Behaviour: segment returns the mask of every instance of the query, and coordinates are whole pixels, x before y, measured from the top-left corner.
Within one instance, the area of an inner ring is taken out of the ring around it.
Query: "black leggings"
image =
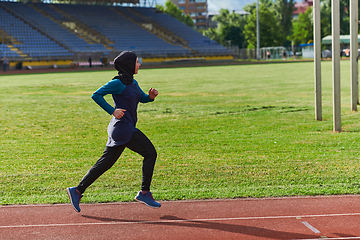
[[[142,181],[141,190],[145,191],[149,191],[154,169],[155,162],[157,157],[157,153],[154,146],[148,138],[140,131],[137,131],[133,133],[132,137],[129,142],[123,145],[118,146],[114,147],[106,147],[104,153],[98,160],[95,164],[86,174],[81,181],[77,188],[81,193],[85,192],[86,188],[90,186],[93,182],[105,172],[113,166],[120,156],[126,147],[144,157],[143,161],[142,172]]]

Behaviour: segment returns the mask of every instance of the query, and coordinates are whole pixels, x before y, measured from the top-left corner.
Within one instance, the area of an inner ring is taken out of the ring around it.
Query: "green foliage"
[[[350,33],[350,14],[349,10],[350,6],[349,4],[349,0],[340,0],[340,34],[343,35],[349,35]]]
[[[294,9],[294,0],[261,0],[259,5],[259,9],[260,35],[260,47],[284,46],[287,47],[291,45],[290,41],[286,37],[292,34],[292,20],[293,18],[292,13]],[[248,44],[249,48],[256,47],[257,43],[256,38],[257,38],[256,19],[256,3],[245,6],[244,10],[250,13],[247,23],[245,27],[245,35],[249,45]]]
[[[265,47],[280,46],[282,43],[282,32],[280,22],[272,8],[273,7],[267,7],[267,3],[263,3],[259,5],[259,22],[261,22],[260,31],[260,47]],[[245,36],[249,44],[249,46],[253,46],[257,47],[257,29],[256,25],[257,17],[256,9],[253,8],[252,12],[248,18],[245,27]]]
[[[321,20],[320,18],[321,24],[321,36],[322,38],[326,36],[331,35],[332,31],[331,26],[331,18],[332,20],[331,11],[331,1],[326,0],[322,2],[321,3]]]
[[[305,13],[300,13],[297,19],[294,20],[293,25],[293,33],[291,37],[290,38],[294,43],[294,45],[298,45],[303,43],[307,43],[308,41],[313,39],[313,33],[312,8],[308,8]]]
[[[314,121],[313,62],[227,66],[154,69],[142,69],[136,77],[144,92],[153,86],[160,91],[155,103],[139,104],[138,127],[152,140],[158,152],[158,158],[155,168],[152,190],[157,199],[192,199],[279,196],[334,194],[360,194],[358,177],[360,173],[358,134],[360,130],[360,114],[350,110],[349,61],[341,61],[342,97],[342,133],[332,133],[332,68],[330,60],[322,63],[323,121]],[[0,179],[0,204],[61,203],[69,201],[65,189],[70,186],[76,186],[83,176],[102,154],[107,138],[106,131],[110,116],[91,100],[90,95],[114,76],[114,71],[85,72],[0,76],[2,91],[0,98]],[[102,176],[86,191],[82,202],[132,201],[141,184],[141,157],[126,149],[116,164]],[[106,98],[111,103],[111,95]]]
[[[167,2],[166,0],[165,6],[159,5],[156,6],[156,8],[166,13],[175,18],[181,22],[185,23],[186,25],[190,27],[194,27],[194,23],[192,19],[189,15],[185,15],[183,11],[178,8],[172,1],[168,0]]]
[[[282,46],[289,47],[292,40],[295,45],[307,42],[312,39],[313,35],[312,16],[312,8],[310,8],[303,14],[299,14],[298,19],[293,19],[292,13],[295,9],[295,0],[260,0],[260,7],[259,11],[260,19],[260,47],[265,47]],[[244,10],[251,14],[243,17],[234,13],[230,13],[229,10],[222,9],[219,16],[215,16],[213,20],[218,22],[218,29],[210,29],[203,31],[204,35],[224,45],[228,45],[230,40],[232,45],[238,45],[240,48],[245,47],[252,48],[256,47],[256,37],[257,33],[256,26],[256,3],[245,6]],[[321,0],[321,38],[331,34],[331,0]],[[350,33],[349,16],[349,0],[340,0],[340,29],[342,35],[346,35]],[[182,21],[182,13],[170,0],[166,4],[166,8],[162,6],[156,6],[162,11],[166,12]],[[188,15],[189,20],[189,24],[191,19]]]
[[[322,0],[321,3],[321,36],[324,37],[332,34],[332,33],[331,24],[332,26],[331,20],[332,16],[331,15],[332,11],[331,4],[331,0]],[[340,34],[343,35],[349,35],[350,33],[350,29],[349,8],[349,1],[347,0],[340,0],[340,9],[338,10],[340,14]]]
[[[230,40],[232,44],[241,47],[246,46],[246,42],[244,34],[244,27],[246,23],[246,16],[242,16],[233,12],[230,13],[228,9],[220,9],[220,15],[214,16],[213,20],[219,23],[217,29],[209,29],[203,32],[204,35],[224,45],[228,45]]]
[[[203,31],[202,30],[202,34],[219,43],[222,44],[224,43],[223,39],[221,38],[219,33],[218,33],[217,29],[209,28],[207,29]]]
[[[276,0],[274,8],[280,22],[281,30],[283,34],[282,35],[282,40],[283,46],[288,47],[291,45],[291,42],[287,40],[287,36],[290,36],[292,32],[293,26],[292,22],[293,18],[293,12],[295,9],[294,5],[294,0]]]

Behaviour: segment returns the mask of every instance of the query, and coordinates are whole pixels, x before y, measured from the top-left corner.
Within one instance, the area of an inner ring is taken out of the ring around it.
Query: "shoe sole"
[[[134,198],[137,202],[142,203],[149,207],[154,208],[160,208],[161,206],[162,205],[158,206],[154,206],[150,205],[143,201],[139,200],[135,197],[136,198]]]
[[[67,193],[69,198],[71,202],[71,204],[76,212],[80,212],[81,210],[80,211],[76,209],[73,203],[73,202],[69,188],[65,189],[67,190]]]

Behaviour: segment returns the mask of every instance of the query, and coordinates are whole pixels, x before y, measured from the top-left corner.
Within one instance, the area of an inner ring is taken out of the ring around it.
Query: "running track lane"
[[[161,209],[152,209],[140,203],[81,204],[82,212],[77,214],[70,204],[40,205],[20,205],[0,206],[0,239],[38,239],[154,239],[158,240],[187,239],[219,239],[223,240],[232,239],[354,239],[360,239],[360,196],[352,195],[350,196],[294,197],[284,198],[241,199],[192,201],[163,201]]]

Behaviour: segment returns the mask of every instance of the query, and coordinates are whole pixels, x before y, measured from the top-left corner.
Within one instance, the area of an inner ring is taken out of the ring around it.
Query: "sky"
[[[208,0],[208,11],[211,12],[216,12],[220,11],[221,8],[230,10],[228,11],[234,11],[232,10],[239,11],[243,11],[243,7],[249,4],[256,2],[256,0]],[[164,5],[166,1],[167,0],[157,0],[157,4],[162,5]]]

